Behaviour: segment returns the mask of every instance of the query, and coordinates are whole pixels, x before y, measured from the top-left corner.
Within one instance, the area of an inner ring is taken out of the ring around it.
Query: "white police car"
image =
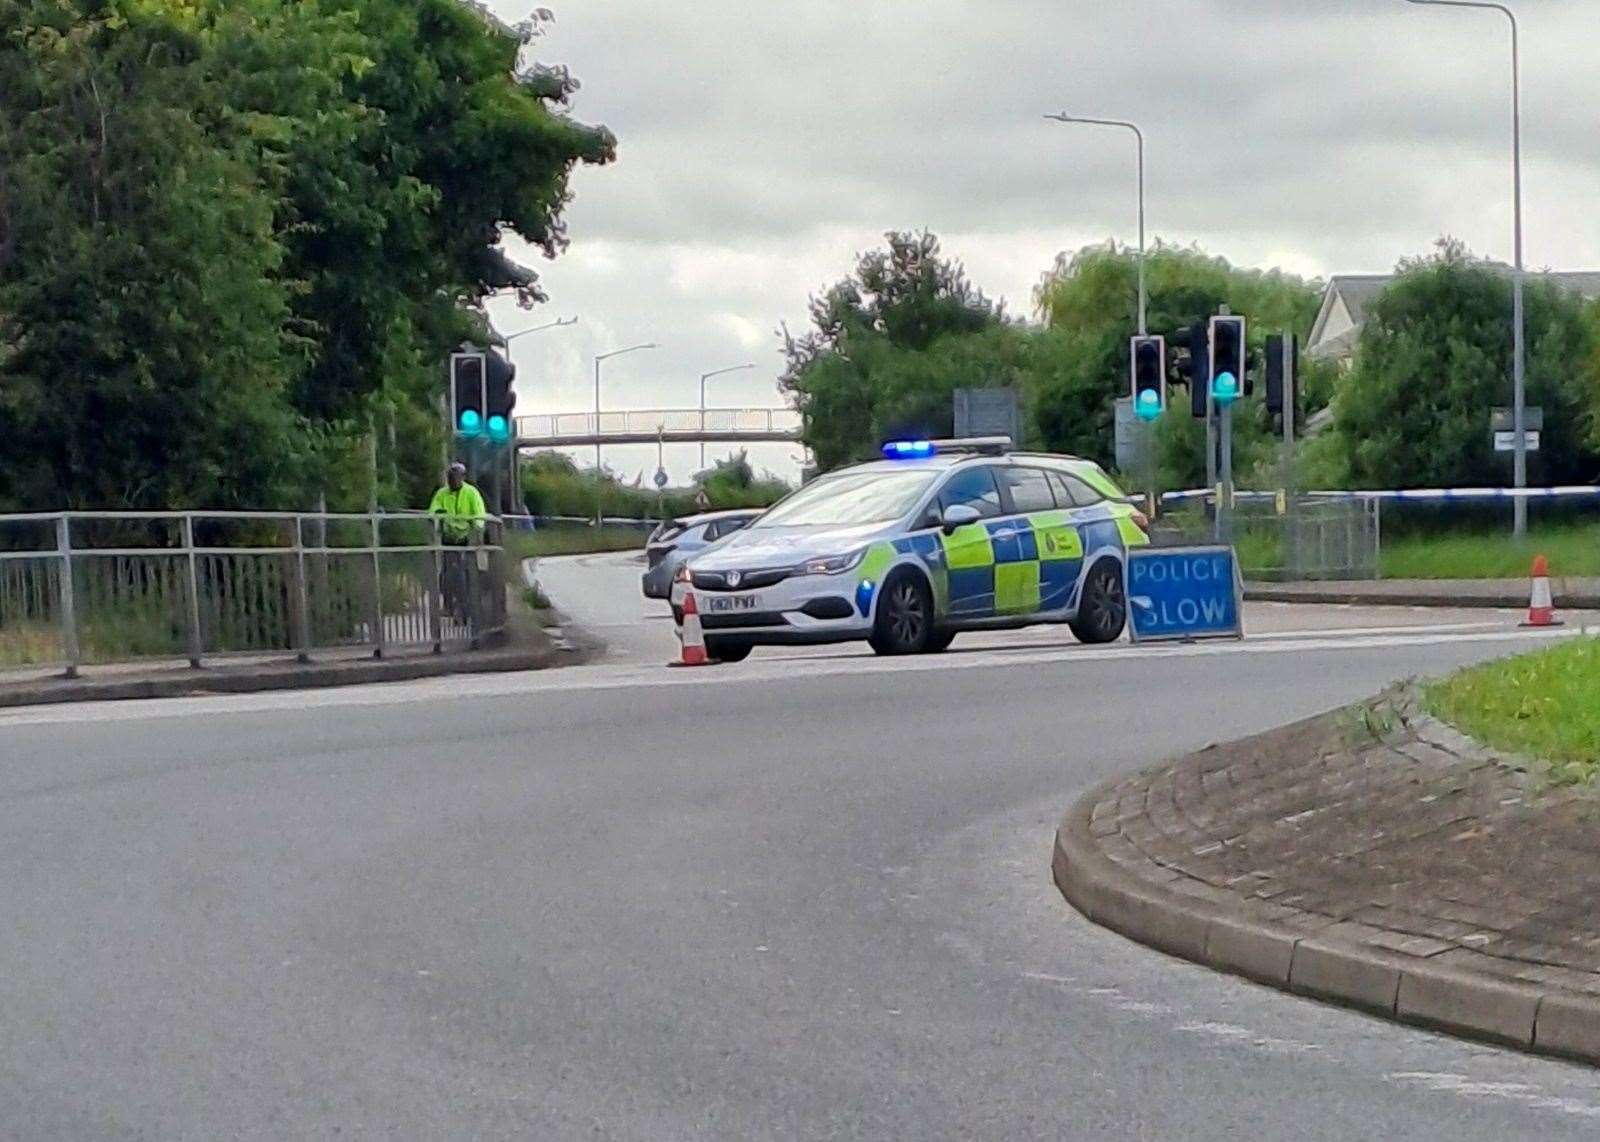
[[[1148,522],[1097,464],[1070,456],[1012,451],[1004,438],[971,440],[894,442],[885,446],[883,460],[836,470],[804,486],[725,541],[680,566],[673,585],[673,612],[681,624],[684,597],[692,591],[711,658],[739,662],[757,645],[791,645],[866,640],[882,655],[942,651],[959,631],[1010,628],[1040,623],[1066,623],[1081,641],[1099,643],[1119,638],[1126,621],[1124,566],[1127,548],[1147,544]]]

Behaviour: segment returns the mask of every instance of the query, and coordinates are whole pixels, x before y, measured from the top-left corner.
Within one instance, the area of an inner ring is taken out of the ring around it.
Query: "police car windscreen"
[[[815,481],[781,502],[752,524],[755,529],[774,527],[848,525],[894,521],[909,513],[937,476],[937,472],[921,469],[897,471],[871,471],[840,474]]]

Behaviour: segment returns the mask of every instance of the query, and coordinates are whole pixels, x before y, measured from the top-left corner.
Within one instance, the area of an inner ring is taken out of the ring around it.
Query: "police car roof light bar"
[[[990,455],[1003,455],[1013,450],[1013,443],[1009,435],[990,436],[932,440],[931,443],[938,452],[963,452]]]

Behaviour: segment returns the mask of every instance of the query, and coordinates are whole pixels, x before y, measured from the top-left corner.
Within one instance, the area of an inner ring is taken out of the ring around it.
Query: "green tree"
[[[1036,358],[1037,384],[1034,414],[1045,446],[1082,455],[1110,466],[1114,458],[1114,401],[1129,394],[1129,338],[1137,324],[1137,253],[1110,242],[1086,247],[1072,255],[1062,255],[1034,293],[1036,308],[1049,327]],[[1204,323],[1224,305],[1247,319],[1249,349],[1259,363],[1266,336],[1282,331],[1307,335],[1319,305],[1320,286],[1282,272],[1242,269],[1197,250],[1157,244],[1146,259],[1149,332],[1166,336],[1170,353],[1176,349],[1179,331]],[[1172,408],[1159,429],[1164,480],[1191,486],[1204,480],[1204,424],[1188,425],[1186,393],[1175,389]],[[1236,406],[1236,465],[1241,472],[1260,462],[1271,447],[1267,422],[1258,400]]]
[[[150,508],[199,503],[221,507],[260,507],[278,503],[296,481],[295,420],[282,394],[307,345],[290,328],[288,291],[280,276],[284,253],[273,228],[273,207],[248,152],[208,135],[190,112],[210,97],[199,42],[158,8],[144,5],[72,4],[62,0],[4,0],[0,10],[0,248],[0,500],[20,508],[105,507]]]
[[[1400,275],[1371,305],[1352,369],[1334,401],[1334,434],[1353,487],[1482,486],[1507,482],[1510,464],[1491,449],[1489,413],[1493,406],[1509,406],[1512,350],[1511,284],[1504,272],[1473,258],[1460,243],[1445,240],[1432,257],[1402,263]],[[1530,454],[1529,475],[1532,483],[1592,482],[1600,465],[1594,434],[1597,341],[1595,321],[1581,298],[1534,278],[1526,286],[1527,402],[1545,409],[1540,451]]]
[[[1006,326],[1003,312],[969,282],[961,265],[944,257],[937,237],[925,232],[887,234],[887,248],[862,255],[853,274],[811,301],[812,329],[800,337],[785,336],[788,366],[781,382],[804,417],[804,438],[824,470],[868,455],[884,437],[900,433],[949,434],[952,420],[951,392],[955,387],[1005,384],[1017,380],[1021,334]]]

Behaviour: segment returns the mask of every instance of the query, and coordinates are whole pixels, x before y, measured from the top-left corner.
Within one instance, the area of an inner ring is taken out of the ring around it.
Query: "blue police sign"
[[[1134,642],[1242,637],[1242,584],[1234,551],[1230,546],[1206,546],[1202,547],[1134,548],[1127,555],[1127,590],[1130,634]]]

